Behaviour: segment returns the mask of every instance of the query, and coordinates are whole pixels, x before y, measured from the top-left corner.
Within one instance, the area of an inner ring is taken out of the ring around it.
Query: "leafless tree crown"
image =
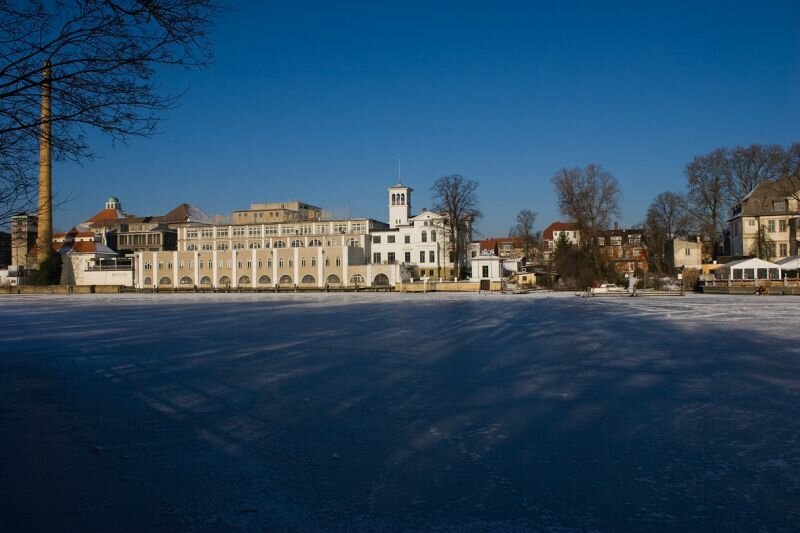
[[[159,112],[175,104],[178,95],[163,94],[158,83],[158,69],[165,66],[202,67],[213,61],[208,40],[213,18],[222,8],[213,0],[0,0],[0,176],[0,216],[24,205],[31,191],[31,174],[37,160],[40,125],[40,97],[44,63],[49,60],[52,68],[52,144],[54,159],[79,161],[92,156],[85,134],[90,129],[97,129],[117,141],[152,134],[158,124]]]
[[[467,179],[460,175],[448,175],[440,178],[433,184],[432,191],[434,210],[446,216],[446,229],[450,248],[449,252],[453,255],[456,277],[460,277],[461,272],[460,265],[465,258],[471,231],[472,223],[482,215],[478,207],[478,199],[477,194],[478,182]]]
[[[584,168],[564,168],[558,171],[551,180],[554,185],[560,210],[563,215],[576,223],[581,232],[582,242],[589,244],[592,236],[597,231],[608,228],[611,224],[620,214],[619,201],[621,190],[615,177],[600,166],[595,164],[590,164]]]

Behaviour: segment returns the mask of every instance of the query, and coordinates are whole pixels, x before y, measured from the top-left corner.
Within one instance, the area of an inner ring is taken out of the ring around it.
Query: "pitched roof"
[[[213,222],[209,216],[199,208],[193,205],[185,203],[183,203],[178,206],[161,217],[162,221],[167,223],[188,222],[197,222],[201,223],[212,224]]]
[[[93,242],[82,241],[78,242],[67,243],[57,249],[59,254],[67,254],[80,253],[104,255],[118,255],[117,253],[105,245],[99,242]]]
[[[557,221],[552,223],[543,231],[542,236],[543,240],[554,240],[554,232],[559,231],[575,231],[579,229],[577,223],[571,222],[563,222]]]
[[[87,223],[95,223],[103,221],[116,220],[120,219],[125,217],[125,215],[121,210],[117,209],[104,209],[85,221]]]

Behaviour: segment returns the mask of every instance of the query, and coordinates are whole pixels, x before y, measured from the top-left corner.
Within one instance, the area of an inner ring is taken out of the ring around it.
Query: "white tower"
[[[400,226],[407,226],[409,222],[411,203],[411,192],[414,190],[399,182],[398,184],[388,188],[389,196],[389,220],[390,228],[394,228]]]

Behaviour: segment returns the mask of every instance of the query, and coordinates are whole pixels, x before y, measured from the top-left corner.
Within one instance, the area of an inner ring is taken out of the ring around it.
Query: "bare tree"
[[[587,249],[594,246],[596,232],[607,228],[620,213],[619,202],[621,190],[615,177],[600,166],[595,164],[590,164],[584,168],[564,168],[558,171],[551,180],[555,188],[559,207],[562,214],[576,223],[580,232],[581,244]]]
[[[682,194],[666,191],[657,195],[651,203],[648,209],[645,222],[645,239],[647,244],[648,256],[652,267],[656,270],[662,272],[666,270],[665,246],[668,241],[682,234],[686,234],[689,230],[691,220],[685,209],[685,198]]]
[[[462,272],[461,266],[466,260],[466,255],[471,237],[473,222],[482,215],[478,207],[477,188],[479,184],[475,181],[467,179],[460,175],[449,175],[438,178],[431,188],[433,195],[434,210],[446,216],[445,228],[450,257],[454,265],[454,275],[460,280]]]
[[[516,215],[516,223],[509,231],[509,236],[516,238],[521,239],[523,243],[523,250],[526,260],[532,261],[536,252],[537,242],[536,235],[534,231],[534,226],[537,215],[537,213],[527,209],[523,209]]]
[[[765,182],[774,180],[780,176],[782,166],[786,155],[782,147],[775,145],[765,145],[754,144],[748,147],[737,147],[730,151],[726,150],[727,168],[725,187],[727,203],[731,206],[740,201],[760,184]]]
[[[710,255],[715,258],[721,251],[723,224],[725,220],[728,206],[725,189],[728,175],[728,163],[726,149],[718,149],[706,155],[697,156],[685,168],[688,184],[686,208],[695,220],[700,230],[709,241],[711,246]]]
[[[49,62],[52,69],[52,111],[51,118],[53,155],[56,160],[79,161],[93,156],[85,134],[91,129],[97,130],[121,143],[132,137],[148,137],[154,132],[159,120],[159,113],[175,104],[178,96],[161,94],[158,78],[158,68],[168,66],[203,67],[212,61],[208,40],[213,18],[221,9],[213,0],[0,0],[0,169],[0,222],[13,210],[30,207],[34,183],[31,177],[37,162],[38,138],[42,123],[40,112],[40,90],[45,62]]]

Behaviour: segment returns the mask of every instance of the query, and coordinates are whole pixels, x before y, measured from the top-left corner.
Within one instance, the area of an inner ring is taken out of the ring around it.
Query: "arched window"
[[[341,282],[340,278],[336,275],[332,274],[327,277],[326,283],[331,284],[340,284]]]
[[[226,250],[228,249],[228,245],[225,243],[218,243],[217,246],[217,250]]]
[[[144,285],[151,285],[152,283],[152,281],[150,277],[145,277],[144,281]]]
[[[293,240],[291,243],[291,247],[296,248],[305,246],[302,240]]]
[[[346,245],[348,246],[355,247],[359,247],[360,243],[359,239],[356,238],[352,238],[347,240]]]
[[[186,248],[187,251],[193,251],[197,250],[197,245],[195,244],[188,244]]]
[[[435,230],[431,230],[431,240],[432,242],[436,242],[436,232]]]
[[[421,233],[421,242],[427,242],[427,233],[424,229]]]
[[[255,242],[253,242],[249,244],[249,248],[252,249],[260,249],[261,247],[261,243]]]
[[[284,275],[280,278],[279,283],[283,285],[290,284],[288,285],[292,284],[292,279],[291,277],[287,275]]]
[[[350,283],[353,284],[364,284],[365,280],[363,276],[360,274],[354,274],[350,279]]]
[[[169,285],[171,284],[171,280],[170,278],[165,276],[166,277],[162,277],[159,281],[159,285]]]
[[[314,284],[315,282],[315,280],[313,276],[311,275],[305,275],[302,279],[301,283],[302,282],[304,284]]]
[[[273,247],[276,248],[285,248],[286,246],[286,245],[285,241],[279,240],[275,241]]]
[[[208,243],[202,245],[202,250],[207,251],[211,251],[213,248],[212,244]]]
[[[238,242],[233,244],[233,249],[238,250],[243,249],[245,248],[244,243]]]
[[[211,280],[210,277],[207,276],[203,276],[200,281],[200,285],[209,285],[211,284]]]
[[[231,281],[231,279],[227,276],[222,276],[220,279],[220,285],[225,286],[226,286],[230,285]]]
[[[190,285],[192,284],[192,280],[190,277],[186,276],[185,276],[181,278],[179,282],[182,285]]]
[[[283,268],[284,266],[284,262],[283,258],[279,258],[278,262],[278,266],[279,268]]]
[[[376,276],[373,284],[379,286],[388,286],[389,284],[389,279],[385,274],[381,273]]]
[[[337,256],[336,259],[336,266],[340,266],[341,265],[341,261],[340,257]]]
[[[401,205],[405,205],[405,193],[401,193],[400,195],[400,199],[399,204]]]
[[[258,283],[263,285],[267,285],[271,284],[271,278],[267,275],[263,275],[259,277],[258,282]]]
[[[308,246],[311,247],[315,247],[322,246],[322,244],[320,240],[318,239],[312,239],[308,242]]]
[[[391,196],[391,205],[396,205],[396,194],[393,193]]]
[[[244,275],[239,278],[238,283],[240,286],[243,285],[249,285],[251,282],[249,276]]]
[[[305,267],[306,265],[306,261],[305,257],[301,257],[300,265],[301,267]]]
[[[312,256],[311,259],[311,265],[312,267],[316,266],[316,257]]]

